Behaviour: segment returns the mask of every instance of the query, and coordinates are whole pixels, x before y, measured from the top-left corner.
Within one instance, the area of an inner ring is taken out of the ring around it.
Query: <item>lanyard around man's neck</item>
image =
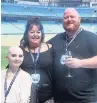
[[[66,48],[65,46],[65,51],[67,51],[68,47],[74,40],[77,36],[82,30],[80,27],[78,30],[74,35],[72,39],[68,42],[68,38],[66,34],[66,40],[65,44]]]

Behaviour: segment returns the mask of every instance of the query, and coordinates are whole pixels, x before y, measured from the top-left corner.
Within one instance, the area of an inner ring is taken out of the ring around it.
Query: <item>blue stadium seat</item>
[[[67,8],[62,7],[52,7],[38,6],[25,5],[17,4],[11,4],[1,3],[1,10],[2,12],[0,13],[5,14],[9,14],[24,15],[29,15],[34,16],[32,15],[37,16],[49,16],[53,17],[51,16],[56,17],[56,16],[59,17],[63,17],[64,8],[65,9]],[[95,13],[95,8],[76,8],[80,14],[82,18],[83,17],[97,17],[97,9]]]

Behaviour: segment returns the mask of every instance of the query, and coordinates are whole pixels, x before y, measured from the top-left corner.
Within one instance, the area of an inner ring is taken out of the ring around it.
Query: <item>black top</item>
[[[39,89],[38,93],[39,92],[39,94],[38,94],[40,103],[42,103],[50,98],[51,98],[52,94],[52,83],[51,85],[52,79],[52,64],[53,60],[52,55],[52,48],[48,48],[48,50],[44,52],[40,52],[39,58],[36,65],[36,70],[38,74],[39,72],[40,76]],[[24,52],[24,60],[22,65],[22,69],[30,74],[35,73],[33,61],[31,57],[30,52],[29,52],[25,50],[23,50]],[[33,53],[34,56],[36,56],[36,53]]]
[[[88,101],[97,101],[97,69],[89,68],[79,68],[75,69],[75,68],[70,69],[71,71],[71,75],[74,77],[70,78],[66,77],[66,76],[68,73],[68,67],[65,66],[67,65],[62,65],[60,62],[61,54],[62,56],[65,52],[65,50],[66,44],[65,46],[66,36],[67,35],[64,31],[64,33],[59,34],[48,42],[53,45],[54,51],[54,90],[55,100],[58,101],[71,101],[75,103],[79,103],[79,101],[82,101],[82,103],[88,103]],[[74,40],[69,46],[68,49],[72,52],[72,56],[75,58],[83,59],[85,58],[89,58],[94,56],[97,55],[97,35],[94,34],[90,32],[83,30],[77,35],[77,36]]]

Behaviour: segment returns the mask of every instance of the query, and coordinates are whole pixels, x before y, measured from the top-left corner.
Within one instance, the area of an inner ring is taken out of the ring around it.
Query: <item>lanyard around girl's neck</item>
[[[36,59],[30,49],[29,50],[32,60],[34,64],[35,73],[36,75],[36,65],[39,58],[40,52],[40,46],[38,49],[38,54],[37,52]]]
[[[65,47],[66,45],[65,51],[69,50],[68,49],[68,46],[72,43],[77,36],[82,30],[80,27],[79,30],[75,33],[73,37],[70,41],[69,43],[68,40],[68,39],[66,34],[66,38]]]
[[[16,70],[18,71],[16,71],[14,76],[7,90],[7,83],[8,73],[8,69],[7,69],[5,78],[4,89],[5,99],[4,103],[6,103],[6,99],[8,95],[13,84],[20,70],[20,68]]]

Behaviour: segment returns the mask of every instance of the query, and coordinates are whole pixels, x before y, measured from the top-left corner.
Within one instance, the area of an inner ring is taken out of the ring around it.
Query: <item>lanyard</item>
[[[39,58],[40,52],[40,46],[38,49],[38,54],[37,52],[36,59],[30,49],[29,50],[32,60],[34,64],[35,73],[33,77],[33,73],[31,76],[34,80],[35,81],[35,79],[41,80],[40,79],[40,77],[37,77],[36,70],[36,65]],[[32,100],[33,98],[32,102],[34,103],[38,103],[38,85],[37,84],[39,81],[35,84],[35,82],[34,82],[31,83],[33,84],[32,87],[34,86],[36,87],[32,89],[34,89],[34,93],[32,95]],[[37,81],[38,80],[36,80],[36,81]]]
[[[75,33],[73,37],[68,44],[68,39],[66,35],[66,43],[65,41],[66,49],[65,49],[67,52],[68,47],[74,40],[77,36],[82,30],[80,27],[79,30]]]
[[[8,68],[7,70],[5,78],[4,88],[5,98],[5,102],[3,103],[6,103],[6,99],[8,95],[13,84],[20,70],[20,69],[20,68],[16,70],[18,71],[16,71],[14,76],[7,90],[7,84],[8,72]]]
[[[36,65],[39,58],[40,50],[40,46],[38,49],[38,54],[37,52],[36,59],[34,56],[32,52],[31,53],[31,49],[30,51],[29,49],[31,57],[34,64],[35,74],[36,72]]]

